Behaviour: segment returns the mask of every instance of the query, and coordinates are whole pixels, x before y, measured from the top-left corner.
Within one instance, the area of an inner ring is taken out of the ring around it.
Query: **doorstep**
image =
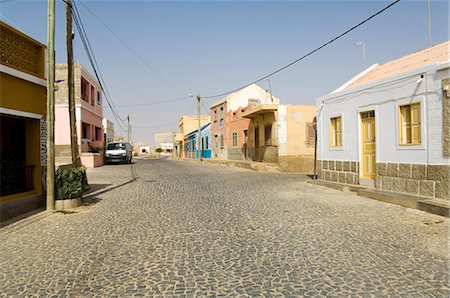
[[[358,185],[341,183],[332,181],[328,181],[319,179],[315,180],[311,180],[306,182],[308,183],[318,185],[346,192],[352,191],[353,192],[357,192],[360,190],[365,189],[368,187],[362,185]]]
[[[385,202],[398,205],[409,208],[416,209],[439,215],[449,217],[450,203],[448,200],[436,199],[427,198],[401,193],[392,192],[374,189],[362,189],[358,191],[358,195],[369,198]]]

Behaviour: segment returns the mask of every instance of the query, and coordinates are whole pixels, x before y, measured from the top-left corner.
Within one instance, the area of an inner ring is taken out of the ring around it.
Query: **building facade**
[[[377,189],[432,198],[449,199],[450,162],[449,141],[449,91],[450,42],[443,43],[380,65],[374,65],[339,88],[331,94],[317,99],[318,111],[318,172],[321,179],[351,184],[374,185]]]
[[[198,128],[198,115],[183,115],[179,120],[179,127],[180,135],[176,138],[177,142],[175,145],[176,149],[179,153],[181,158],[188,158],[185,156],[187,135]],[[200,115],[200,125],[202,126],[210,122],[210,115]]]
[[[210,130],[211,123],[206,123],[208,124],[202,126],[200,132],[201,137],[200,150],[200,157],[209,159],[212,155],[211,128]],[[184,156],[188,158],[199,158],[198,145],[198,129],[193,131],[186,136],[185,143],[186,143]]]
[[[251,85],[228,96],[211,105],[211,130],[213,141],[213,158],[222,159],[242,160],[247,158],[246,140],[250,123],[250,119],[241,117],[242,110],[250,104],[279,104],[279,99],[273,96],[267,91],[254,84]],[[238,142],[233,145],[233,137]]]
[[[103,92],[99,83],[88,71],[85,67],[79,64],[75,64],[74,72],[76,123],[79,150],[82,164],[88,167],[102,166],[103,162],[104,135],[103,130],[103,112],[102,108]],[[58,89],[55,93],[55,154],[57,158],[62,161],[67,160],[71,155],[71,144],[68,102],[67,64],[57,64],[55,68],[55,79],[62,82],[58,84]]]
[[[47,81],[45,64],[46,56],[46,46],[12,27],[0,21],[1,52],[0,69],[0,127],[1,131],[0,154],[1,169],[0,206],[0,225],[4,225],[7,221],[45,208],[45,191],[46,145],[46,113]]]
[[[114,140],[114,123],[106,118],[103,118],[102,122],[104,137],[104,142],[105,148],[107,144],[113,142]]]
[[[245,154],[251,160],[260,162],[277,163],[281,171],[289,171],[311,173],[314,167],[314,158],[315,132],[312,124],[316,114],[316,106],[266,104],[264,105],[250,105],[242,112],[241,117],[250,119],[250,124],[245,136],[247,145]],[[237,134],[232,133],[232,145],[239,145],[239,140],[234,136]]]

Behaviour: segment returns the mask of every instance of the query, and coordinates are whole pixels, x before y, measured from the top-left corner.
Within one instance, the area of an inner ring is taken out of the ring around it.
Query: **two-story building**
[[[187,135],[193,131],[198,129],[198,115],[183,115],[179,120],[179,127],[180,135],[175,135],[175,142],[176,142],[175,146],[180,158],[185,158],[188,156],[185,156],[187,141]],[[200,115],[200,125],[202,126],[210,122],[210,115]]]
[[[103,111],[102,107],[103,95],[103,91],[99,83],[89,72],[85,67],[80,64],[75,64],[74,72],[76,119],[76,123],[78,139],[78,143],[81,161],[84,166],[91,167],[101,166],[103,163],[104,134],[103,133]],[[70,128],[68,102],[67,64],[57,64],[55,68],[55,80],[60,81],[58,85],[58,91],[55,92],[55,155],[58,162],[63,163],[68,161],[70,164],[71,148]]]
[[[273,96],[267,91],[254,84],[252,84],[216,102],[211,105],[211,132],[213,140],[213,158],[222,159],[242,160],[248,158],[246,146],[250,121],[248,118],[244,118],[240,116],[242,109],[246,107],[250,104],[279,104],[279,99]]]
[[[0,200],[0,226],[11,220],[41,210],[45,208],[45,194],[46,136],[47,80],[45,63],[46,57],[46,46],[12,27],[0,21],[1,52],[0,59],[0,127],[1,131],[0,152],[1,171]]]

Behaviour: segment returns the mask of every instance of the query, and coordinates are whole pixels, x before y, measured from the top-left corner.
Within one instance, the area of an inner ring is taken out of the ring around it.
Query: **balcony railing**
[[[33,177],[35,165],[29,165],[27,166],[2,167],[0,171],[1,175],[0,196],[5,196],[34,190]]]

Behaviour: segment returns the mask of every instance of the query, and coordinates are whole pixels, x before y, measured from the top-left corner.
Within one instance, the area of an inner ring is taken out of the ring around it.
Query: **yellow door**
[[[362,125],[362,178],[371,179],[375,178],[376,152],[375,129],[375,122],[374,111],[367,112],[361,113]]]

